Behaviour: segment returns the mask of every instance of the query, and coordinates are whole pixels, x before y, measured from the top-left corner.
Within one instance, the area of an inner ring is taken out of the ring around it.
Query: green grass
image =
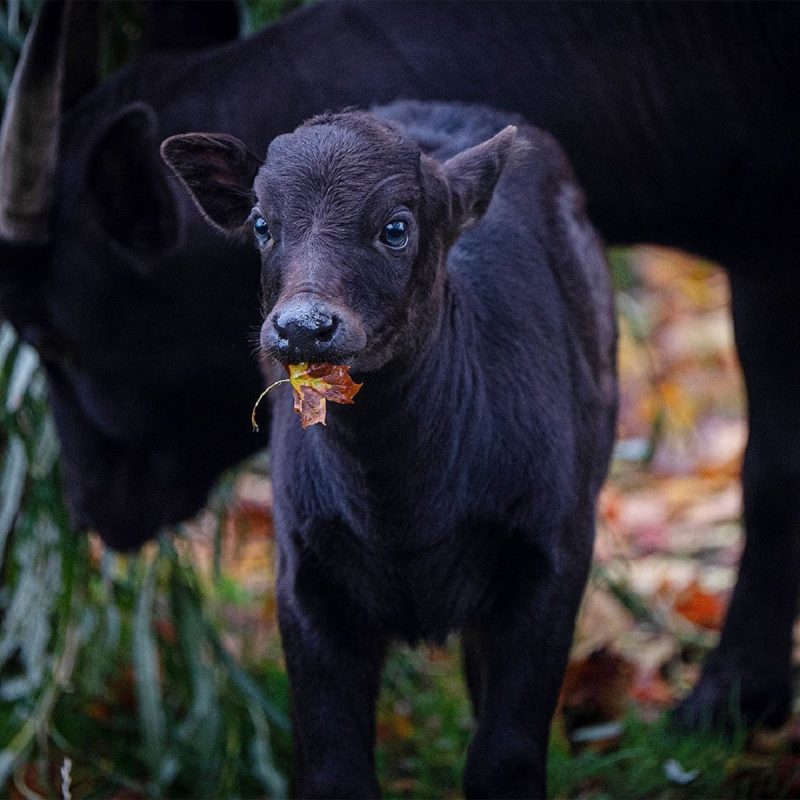
[[[378,737],[376,761],[386,797],[455,797],[461,794],[461,778],[466,750],[472,726],[471,711],[464,688],[455,647],[451,646],[444,650],[415,650],[400,646],[391,653],[384,672],[377,719]]]
[[[618,745],[609,753],[584,752],[574,755],[556,725],[552,736],[548,773],[550,791],[553,797],[591,797],[597,800],[644,797],[653,798],[700,798],[749,796],[746,791],[742,794],[731,783],[730,767],[741,754],[744,743],[743,735],[731,739],[715,734],[688,734],[670,730],[667,714],[652,722],[644,722],[632,710],[624,720],[624,732]],[[674,759],[685,772],[697,771],[697,777],[683,786],[669,782],[665,774],[665,764]]]

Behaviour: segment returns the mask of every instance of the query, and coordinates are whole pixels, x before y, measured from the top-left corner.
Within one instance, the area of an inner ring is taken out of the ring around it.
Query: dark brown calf
[[[161,150],[213,224],[234,232],[249,224],[261,255],[265,310],[261,342],[276,362],[325,361],[350,364],[363,386],[353,406],[329,407],[327,425],[302,430],[287,396],[274,396],[272,435],[280,624],[291,682],[298,769],[296,791],[302,797],[375,797],[379,792],[373,765],[374,706],[384,651],[392,640],[442,640],[452,632],[462,632],[468,680],[478,722],[467,760],[465,787],[469,797],[543,797],[548,732],[592,551],[595,496],[605,475],[615,428],[614,333],[611,293],[600,243],[583,215],[582,198],[554,141],[517,118],[479,107],[401,103],[371,115],[350,113],[319,117],[271,143],[263,167],[229,138],[189,134],[168,139]],[[431,150],[423,153],[408,128]]]

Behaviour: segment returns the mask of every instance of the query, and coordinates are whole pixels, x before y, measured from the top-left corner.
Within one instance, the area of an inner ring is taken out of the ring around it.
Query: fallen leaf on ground
[[[568,737],[574,728],[617,720],[623,716],[635,677],[635,666],[625,658],[605,648],[600,648],[584,659],[569,662],[561,690],[559,707],[564,717]]]
[[[249,536],[258,538],[260,542],[264,538],[271,538],[273,534],[273,523],[271,509],[265,504],[247,500],[238,499],[226,509],[224,520],[226,534],[236,539],[245,538]]]
[[[665,708],[675,703],[675,695],[667,682],[658,674],[650,673],[639,677],[630,693],[632,697],[639,704]]]
[[[693,782],[700,775],[700,771],[696,769],[692,770],[687,770],[675,759],[668,759],[663,766],[665,777],[672,783],[683,786]]]
[[[410,738],[414,730],[414,725],[409,716],[405,714],[393,713],[378,717],[376,737],[381,744],[390,741],[397,741],[406,740]]]
[[[569,742],[575,753],[587,750],[598,753],[605,753],[617,748],[625,731],[625,727],[621,720],[585,726],[572,730],[569,735]]]
[[[261,400],[271,389],[280,384],[290,382],[294,392],[294,410],[301,416],[301,424],[304,429],[318,423],[325,424],[326,416],[326,405],[328,400],[342,404],[352,404],[354,397],[363,385],[354,383],[349,375],[350,366],[322,363],[303,363],[288,365],[289,378],[277,381],[266,388],[258,398],[252,411],[251,420],[254,430],[259,431],[255,418],[256,410]]]
[[[690,585],[679,594],[675,601],[674,609],[679,614],[700,627],[712,630],[717,630],[721,628],[725,612],[725,601],[718,595],[708,593],[702,589],[697,581],[693,581]]]

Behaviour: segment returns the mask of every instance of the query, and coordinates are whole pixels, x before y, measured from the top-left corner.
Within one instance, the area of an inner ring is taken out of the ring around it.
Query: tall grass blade
[[[18,411],[24,399],[27,391],[36,374],[39,364],[39,357],[35,350],[23,344],[20,348],[15,360],[9,381],[6,403],[6,412],[13,413]]]
[[[236,662],[224,648],[215,629],[210,624],[206,623],[206,631],[216,657],[221,666],[225,669],[235,686],[247,700],[260,708],[271,723],[277,728],[284,731],[289,730],[289,722],[286,716],[276,707],[269,700],[259,687]]]
[[[158,557],[145,559],[144,574],[135,610],[132,644],[132,659],[134,670],[139,722],[145,758],[152,776],[160,774],[165,746],[165,720],[163,707],[157,646],[151,622],[154,603]]]
[[[54,421],[50,415],[45,415],[35,440],[32,450],[30,468],[30,476],[36,480],[44,480],[54,470],[60,450],[60,446]]]
[[[184,664],[188,669],[188,681],[191,692],[191,704],[186,716],[177,729],[177,737],[186,752],[186,758],[189,763],[196,763],[208,789],[206,796],[212,797],[219,793],[216,785],[219,778],[219,746],[222,734],[225,701],[220,697],[219,687],[212,666],[213,662],[205,636],[200,596],[193,591],[184,570],[178,562],[176,554],[170,581],[172,609],[178,641]]]
[[[269,726],[266,718],[260,707],[250,706],[248,708],[254,728],[255,734],[250,744],[250,753],[255,772],[262,786],[269,796],[275,798],[288,797],[288,787],[286,779],[276,768],[272,756]]]
[[[8,438],[6,452],[0,477],[0,569],[6,550],[6,544],[8,535],[18,514],[26,481],[28,463],[23,442],[17,435],[11,434]]]
[[[38,520],[37,536],[28,538],[17,546],[15,555],[18,574],[14,592],[6,609],[0,641],[0,665],[5,665],[12,656],[22,665],[22,670],[13,677],[6,677],[0,685],[0,699],[12,702],[40,688],[51,660],[48,652],[51,642],[51,617],[61,589],[62,564],[58,545],[58,531],[48,518]]]
[[[14,346],[17,342],[17,338],[14,330],[9,323],[3,322],[0,325],[0,369],[4,368],[8,356]]]

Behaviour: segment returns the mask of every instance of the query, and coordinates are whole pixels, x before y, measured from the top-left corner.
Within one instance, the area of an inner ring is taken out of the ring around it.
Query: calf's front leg
[[[540,798],[545,796],[547,747],[551,720],[556,704],[571,643],[574,621],[583,591],[590,561],[593,524],[589,524],[582,536],[556,560],[561,564],[546,563],[543,555],[522,547],[517,549],[504,568],[502,591],[464,634],[465,660],[468,666],[468,681],[478,720],[477,730],[469,748],[465,776],[465,793],[468,798]]]
[[[375,707],[385,649],[385,642],[363,622],[363,615],[348,607],[344,593],[329,584],[326,574],[307,562],[281,571],[278,580],[278,603],[279,623],[290,683],[295,759],[294,795],[299,798],[373,798],[381,796],[374,768]]]

